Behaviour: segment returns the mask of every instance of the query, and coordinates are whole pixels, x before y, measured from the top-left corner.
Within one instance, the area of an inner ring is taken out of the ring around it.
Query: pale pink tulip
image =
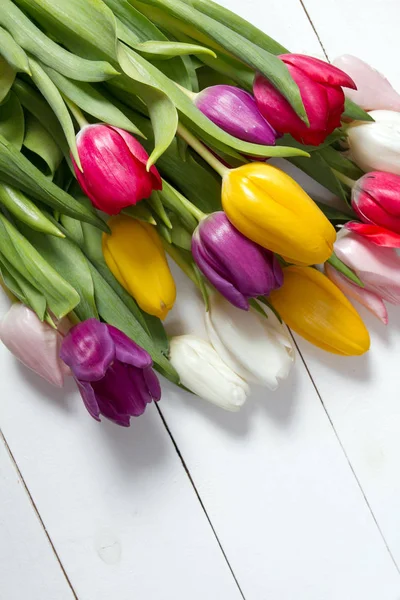
[[[334,245],[334,250],[338,258],[354,271],[364,284],[366,290],[373,292],[383,299],[395,305],[400,304],[400,258],[397,254],[395,249],[378,246],[370,242],[366,239],[352,232],[349,232],[344,235],[339,237]]]
[[[384,109],[387,110],[400,111],[400,94],[396,92],[388,80],[378,71],[362,60],[352,55],[342,55],[334,60],[333,64],[349,75],[354,81],[358,90],[346,88],[344,93],[347,97],[360,105],[363,109],[368,110]]]
[[[0,323],[0,339],[13,355],[26,366],[55,386],[62,387],[64,383],[64,376],[72,374],[70,370],[60,358],[59,354],[63,336],[56,330],[46,323],[41,322],[34,312],[22,304],[16,303],[11,308]],[[65,331],[65,323],[63,325]]]
[[[325,273],[334,284],[349,298],[357,301],[364,306],[386,325],[388,322],[388,317],[387,310],[384,303],[380,297],[373,292],[369,291],[354,284],[346,277],[329,264],[325,262]]]

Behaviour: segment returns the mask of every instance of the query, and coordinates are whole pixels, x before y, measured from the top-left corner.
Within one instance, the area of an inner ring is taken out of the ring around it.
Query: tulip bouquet
[[[332,65],[315,58],[292,53],[246,21],[208,0],[2,0],[0,19],[0,282],[13,304],[0,326],[0,338],[17,358],[50,382],[61,387],[66,376],[73,376],[89,414],[99,421],[101,415],[125,427],[162,393],[157,373],[227,410],[238,410],[247,399],[253,382],[273,390],[288,376],[294,359],[294,348],[288,327],[323,350],[344,356],[362,355],[370,348],[369,333],[350,299],[362,303],[386,324],[387,314],[384,302],[400,303],[400,262],[395,249],[400,246],[400,97],[380,74],[358,59],[344,55]],[[176,288],[167,257],[178,264],[203,296],[207,340],[190,333],[168,338],[163,322],[176,301]],[[347,204],[342,212],[314,201],[289,175],[267,161],[273,157],[289,160]]]

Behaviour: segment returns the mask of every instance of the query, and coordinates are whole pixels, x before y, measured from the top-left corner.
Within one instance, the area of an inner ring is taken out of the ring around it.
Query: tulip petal
[[[143,374],[146,385],[150,395],[155,401],[159,401],[161,397],[161,388],[159,380],[152,368],[148,367],[143,369]]]
[[[68,335],[63,341],[60,352],[61,359],[72,369],[74,376],[82,382],[86,381],[90,382],[101,380],[105,375],[110,365],[115,360],[115,345],[109,332],[107,325],[101,323],[96,319],[89,319],[72,328]]]
[[[113,130],[117,132],[123,139],[130,151],[133,156],[140,162],[145,166],[146,166],[149,157],[146,151],[142,145],[130,134],[126,131],[122,129],[116,127],[110,126]],[[162,180],[160,175],[156,167],[152,165],[149,171],[151,176],[153,185],[153,189],[158,190],[162,190]]]
[[[359,58],[351,55],[342,55],[334,60],[333,64],[347,73],[356,82],[357,90],[346,90],[346,96],[358,104],[365,110],[381,109],[395,111],[400,111],[400,95],[394,89],[388,80],[378,71]]]
[[[131,365],[138,368],[144,368],[152,366],[152,359],[148,352],[142,348],[120,330],[110,325],[107,325],[108,331],[115,345],[115,353],[116,359],[123,363]]]
[[[315,81],[336,87],[347,87],[352,89],[356,89],[356,84],[346,72],[335,66],[318,58],[312,57],[305,55],[288,53],[288,54],[279,55],[285,64],[290,64],[304,71],[311,78]]]
[[[72,374],[66,365],[60,360],[59,355],[62,338],[59,332],[40,320],[34,312],[22,304],[16,303],[11,308],[0,323],[0,338],[4,344],[20,362],[55,386],[62,387],[64,382],[64,374]]]
[[[400,235],[379,226],[355,222],[347,222],[345,228],[367,239],[374,244],[384,247],[395,248],[400,248]]]
[[[374,293],[359,287],[353,283],[347,278],[327,263],[325,265],[325,272],[331,281],[337,285],[346,296],[355,300],[364,306],[380,320],[386,325],[388,322],[388,317],[387,310],[384,303],[381,298]]]
[[[400,234],[400,176],[390,173],[379,171],[372,171],[362,176],[354,185],[352,191],[352,207],[363,222],[378,225],[384,228]]]
[[[247,314],[239,311],[220,296],[213,296],[210,301],[211,309],[206,315],[206,327],[211,342],[218,353],[227,365],[240,376],[246,380],[265,385],[273,391],[277,388],[281,380],[287,377],[293,364],[294,356],[293,348],[289,338],[283,326],[276,324],[276,318],[273,327],[269,326],[268,321],[252,309]],[[268,314],[273,312],[268,310]]]
[[[95,393],[92,386],[89,382],[80,381],[76,378],[76,382],[85,406],[90,415],[96,420],[100,422],[100,410],[99,405],[97,401]]]
[[[170,361],[180,375],[181,383],[200,397],[228,411],[238,411],[244,404],[250,391],[246,382],[227,366],[209,342],[191,335],[173,337],[170,344]]]

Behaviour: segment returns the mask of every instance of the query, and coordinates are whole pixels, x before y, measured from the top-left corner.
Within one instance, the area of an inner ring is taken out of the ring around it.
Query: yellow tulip
[[[290,266],[284,269],[284,282],[281,288],[273,291],[270,296],[270,301],[287,325],[297,333],[316,346],[326,351],[345,356],[360,355],[368,351],[370,346],[370,339],[369,334],[361,318],[354,307],[339,289],[325,275],[313,268],[309,267]]]
[[[103,234],[103,256],[109,268],[120,283],[134,298],[142,310],[163,320],[175,302],[176,294],[175,283],[169,268],[163,246],[157,232],[152,225],[134,219],[128,216],[118,215],[109,219],[108,224],[111,230],[111,234]]]
[[[336,235],[334,228],[319,208],[300,186],[288,175],[276,167],[263,163],[253,162],[229,171],[224,175],[222,190],[222,202],[224,210],[232,224],[245,236],[262,246],[284,257],[289,262],[300,265],[310,265],[324,262],[331,255]]]

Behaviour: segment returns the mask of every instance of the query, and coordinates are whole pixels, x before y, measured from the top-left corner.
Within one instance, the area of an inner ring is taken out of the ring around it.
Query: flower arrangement
[[[331,64],[312,57],[292,53],[252,25],[210,0],[87,0],[2,0],[0,47],[0,282],[13,304],[0,325],[0,339],[20,361],[53,384],[62,387],[65,377],[73,376],[89,414],[98,420],[103,416],[124,427],[162,396],[158,374],[228,411],[240,410],[256,382],[273,391],[289,374],[296,353],[288,327],[322,350],[344,356],[359,356],[369,350],[370,336],[352,301],[361,303],[386,324],[388,320],[385,302],[400,304],[400,154],[400,97],[385,78],[360,59],[346,55]],[[177,291],[168,259],[176,262],[202,294],[208,340],[188,334],[168,338],[163,322],[174,305]],[[334,193],[343,202],[343,212],[317,203],[284,171],[268,162],[272,156],[288,160]]]

